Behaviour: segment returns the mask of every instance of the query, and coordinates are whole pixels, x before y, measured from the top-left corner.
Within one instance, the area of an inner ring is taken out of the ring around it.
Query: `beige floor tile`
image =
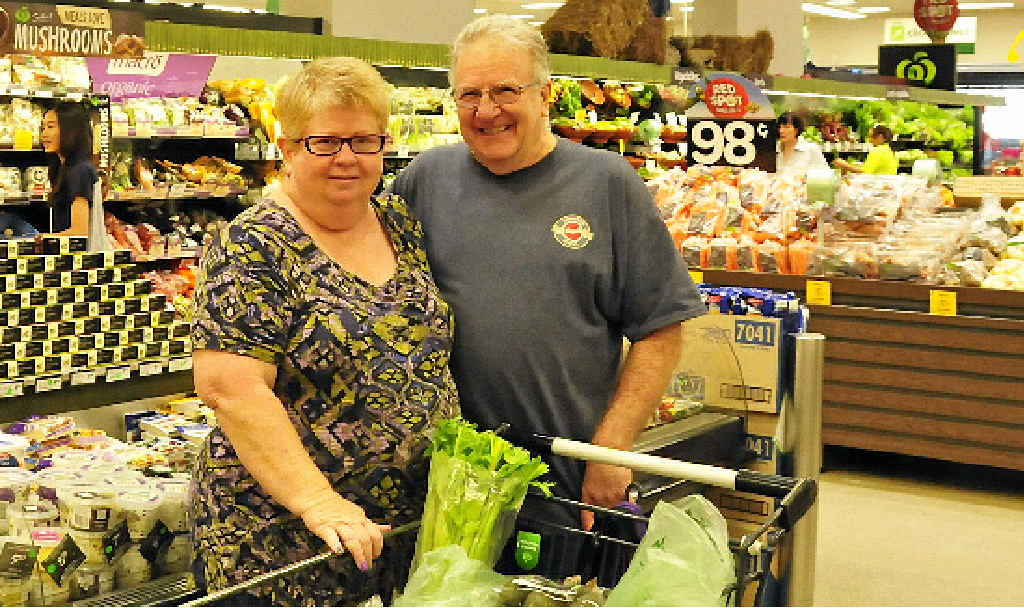
[[[902,467],[892,476],[864,470],[841,470],[823,473],[820,479],[818,549],[816,567],[815,604],[823,605],[1024,605],[1024,487],[999,487],[999,483],[1013,483],[1020,478],[996,474],[997,483],[986,483],[968,470],[951,469],[948,480],[943,480],[942,464],[938,472],[926,467],[919,479]]]

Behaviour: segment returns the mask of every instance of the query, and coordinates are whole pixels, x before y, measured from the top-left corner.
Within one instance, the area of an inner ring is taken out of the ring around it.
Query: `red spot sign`
[[[924,31],[930,33],[945,33],[952,29],[959,15],[958,0],[915,0],[914,9],[915,20]]]
[[[743,85],[731,79],[723,78],[709,82],[705,94],[705,101],[711,113],[718,118],[733,119],[742,118],[746,115],[750,103],[749,96]]]

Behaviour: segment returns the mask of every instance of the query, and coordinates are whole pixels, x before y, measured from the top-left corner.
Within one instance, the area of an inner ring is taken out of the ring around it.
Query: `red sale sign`
[[[708,83],[705,92],[705,103],[713,115],[718,118],[743,118],[747,113],[750,103],[749,96],[744,86],[737,81],[729,78],[719,78]]]
[[[958,0],[915,0],[914,11],[915,20],[922,29],[934,40],[938,37],[945,39],[945,35],[954,25],[959,15]]]

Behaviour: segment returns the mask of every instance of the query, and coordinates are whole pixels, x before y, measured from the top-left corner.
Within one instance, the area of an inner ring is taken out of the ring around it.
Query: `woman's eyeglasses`
[[[348,144],[353,153],[369,155],[381,153],[388,139],[387,135],[366,135],[350,137],[328,136],[318,136],[314,135],[293,140],[297,142],[302,141],[310,154],[318,156],[332,156],[340,152],[345,144]]]
[[[493,103],[497,106],[511,105],[517,102],[527,88],[540,85],[540,81],[523,85],[503,85],[484,89],[474,88],[464,88],[453,91],[453,96],[459,108],[476,110],[482,102],[485,95],[489,96]]]

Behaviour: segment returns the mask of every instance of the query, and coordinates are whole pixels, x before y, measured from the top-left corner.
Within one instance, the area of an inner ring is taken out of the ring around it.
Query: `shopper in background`
[[[49,177],[51,188],[49,199],[52,222],[49,228],[53,233],[72,236],[86,236],[89,232],[89,212],[95,183],[98,178],[98,172],[92,160],[92,124],[87,109],[81,103],[60,103],[44,114],[42,123],[41,142],[46,152],[55,155],[50,161]],[[47,226],[36,225],[39,229],[46,230]]]
[[[387,84],[370,65],[352,58],[317,59],[284,85],[276,103],[284,134],[278,141],[287,165],[282,185],[273,196],[240,214],[205,253],[196,293],[193,329],[195,386],[200,397],[215,409],[219,425],[199,459],[194,571],[201,587],[214,591],[328,550],[346,550],[348,554],[241,596],[239,605],[350,605],[403,586],[413,553],[415,533],[383,541],[384,530],[420,518],[426,494],[426,449],[437,421],[458,414],[457,392],[448,367],[453,319],[430,276],[419,224],[411,218],[403,201],[394,195],[371,196],[381,178],[389,102]]]
[[[643,181],[619,155],[588,148],[554,136],[549,127],[548,102],[551,89],[546,44],[536,28],[497,14],[469,23],[454,44],[450,77],[465,143],[421,153],[396,179],[392,190],[407,199],[424,225],[428,255],[438,284],[459,320],[452,362],[464,416],[488,429],[507,421],[524,431],[546,433],[629,451],[663,394],[682,351],[680,322],[704,312],[696,289]],[[611,507],[623,501],[632,473],[628,469],[556,458],[550,460],[558,494]],[[581,526],[580,515],[557,504],[527,500],[518,527],[553,536],[549,523]],[[540,571],[553,577],[574,573],[581,536],[568,535],[555,541],[542,539]],[[624,335],[633,344],[621,370]],[[563,555],[545,569],[545,559],[557,548]],[[581,524],[589,530],[594,516],[586,511]],[[500,568],[511,570],[508,550]]]
[[[898,171],[898,161],[890,146],[892,139],[892,130],[881,124],[873,126],[869,134],[869,140],[873,147],[862,166],[855,165],[841,159],[836,159],[833,165],[846,171],[857,173],[895,175]]]
[[[799,173],[806,174],[809,169],[827,169],[828,165],[820,147],[815,143],[805,140],[802,136],[805,127],[803,119],[798,115],[791,112],[785,112],[777,118],[779,134],[779,149],[776,168],[776,173]]]

